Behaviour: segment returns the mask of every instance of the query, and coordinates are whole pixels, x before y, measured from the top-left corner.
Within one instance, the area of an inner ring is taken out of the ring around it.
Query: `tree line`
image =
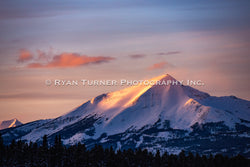
[[[0,133],[0,166],[5,167],[59,167],[120,167],[245,167],[250,166],[250,160],[240,155],[229,157],[219,154],[207,156],[203,155],[182,152],[178,155],[168,154],[166,151],[163,155],[158,151],[154,154],[150,152],[146,149],[142,150],[139,148],[135,150],[129,149],[115,151],[112,147],[108,148],[104,148],[100,145],[96,145],[91,149],[87,149],[84,144],[79,143],[68,147],[64,146],[60,136],[55,136],[54,146],[48,146],[48,142],[46,134],[43,138],[42,144],[32,143],[33,142],[27,143],[21,140],[15,141],[14,139],[10,145],[3,145],[3,139]]]

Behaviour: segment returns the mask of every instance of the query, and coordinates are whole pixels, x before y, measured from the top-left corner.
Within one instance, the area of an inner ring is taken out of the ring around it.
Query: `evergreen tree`
[[[47,135],[44,135],[43,138],[43,142],[42,147],[44,151],[47,151],[48,147],[48,142]]]
[[[161,159],[160,152],[161,151],[157,150],[154,160],[153,167],[157,167],[161,166]]]
[[[190,152],[189,152],[187,158],[186,159],[187,163],[186,161],[188,167],[189,165],[190,167],[194,166],[193,162],[194,164],[194,155]]]
[[[162,166],[168,166],[168,158],[169,156],[167,152],[165,152],[162,156]]]
[[[112,146],[111,146],[109,150],[108,151],[108,157],[107,162],[107,166],[112,167],[116,167],[115,160],[115,153]]]
[[[186,159],[185,152],[183,149],[179,154],[179,158],[178,162],[181,167],[185,167],[186,165]]]

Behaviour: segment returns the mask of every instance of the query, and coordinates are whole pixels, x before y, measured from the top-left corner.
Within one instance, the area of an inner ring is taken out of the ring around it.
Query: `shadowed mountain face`
[[[163,152],[178,153],[182,150],[205,154],[216,153],[220,153],[228,155],[232,155],[240,153],[250,158],[250,102],[233,96],[223,97],[214,97],[190,87],[179,84],[171,85],[166,85],[167,81],[177,82],[174,78],[169,75],[163,75],[152,79],[156,85],[142,85],[134,86],[118,91],[101,95],[94,98],[86,102],[71,112],[52,120],[42,120],[26,124],[16,128],[1,131],[6,144],[7,144],[13,139],[18,139],[35,142],[41,142],[42,136],[46,134],[51,144],[52,144],[56,135],[61,135],[64,144],[68,145],[75,144],[79,142],[85,143],[87,147],[92,148],[96,143],[107,147],[112,146],[117,149],[138,148],[146,148],[151,151],[159,150]]]

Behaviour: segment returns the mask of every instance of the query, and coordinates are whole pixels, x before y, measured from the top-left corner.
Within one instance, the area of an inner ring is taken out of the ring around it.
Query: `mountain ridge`
[[[175,85],[139,85],[130,87],[117,91],[100,95],[87,101],[74,110],[55,119],[49,120],[41,123],[34,128],[24,133],[25,129],[23,125],[22,135],[17,135],[17,139],[36,142],[41,142],[42,136],[47,134],[51,145],[56,135],[61,135],[64,144],[69,145],[81,142],[85,143],[87,147],[91,147],[95,144],[100,144],[104,146],[112,146],[117,149],[136,148],[146,148],[152,151],[159,149],[162,151],[175,152],[185,148],[190,150],[188,151],[207,153],[222,152],[226,149],[229,149],[230,154],[241,152],[249,156],[250,152],[249,146],[250,134],[250,102],[232,96],[224,97],[215,97],[188,86],[179,84]],[[162,75],[150,80],[163,81],[172,80],[176,81],[171,75]],[[11,134],[20,132],[16,127],[15,132],[11,131],[6,131],[2,136],[7,136]],[[213,139],[221,145],[219,147],[215,142],[210,149],[208,141],[214,143]],[[235,150],[228,145],[233,141],[239,145],[234,145]],[[194,141],[189,143],[184,141]]]
[[[5,120],[0,123],[0,130],[8,128],[16,127],[17,126],[22,125],[22,123],[16,118],[9,120]]]

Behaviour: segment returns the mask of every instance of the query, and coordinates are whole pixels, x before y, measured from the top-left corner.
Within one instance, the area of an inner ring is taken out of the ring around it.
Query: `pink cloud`
[[[156,63],[146,69],[151,70],[162,69],[166,67],[173,67],[173,65],[165,61],[157,63]]]
[[[19,52],[19,56],[17,61],[19,62],[23,62],[28,61],[34,58],[33,57],[33,56],[30,51],[29,51],[25,49],[21,49]]]
[[[44,67],[42,64],[38,63],[31,63],[26,66],[29,68],[40,68]]]
[[[26,66],[29,68],[49,68],[66,67],[73,67],[85,65],[95,63],[100,63],[107,62],[114,59],[113,57],[108,57],[100,56],[92,57],[75,53],[62,53],[62,54],[55,56],[54,56],[52,60],[45,64],[39,63],[31,63]]]

